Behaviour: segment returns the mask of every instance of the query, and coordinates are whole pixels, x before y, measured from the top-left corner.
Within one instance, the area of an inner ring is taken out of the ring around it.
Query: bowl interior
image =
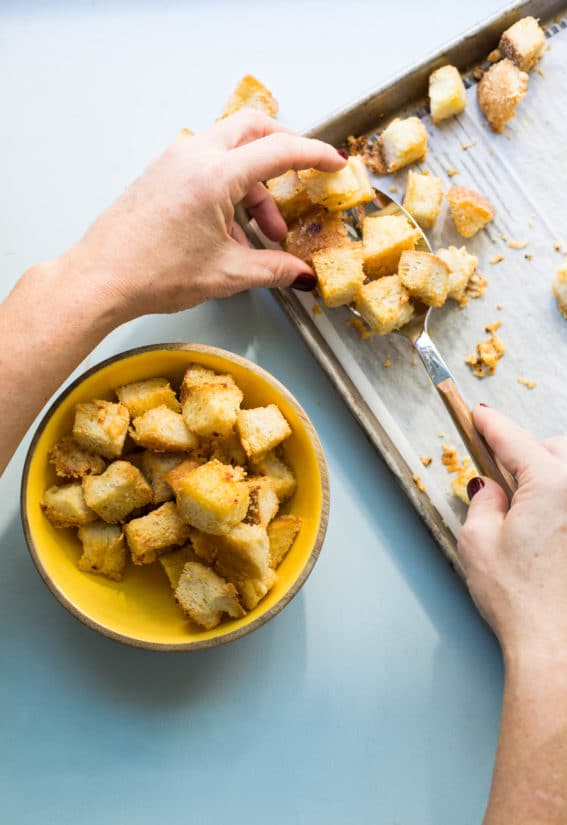
[[[208,646],[248,632],[278,611],[299,587],[316,559],[323,504],[323,481],[316,447],[309,431],[310,425],[287,391],[251,366],[217,352],[159,348],[120,356],[88,375],[69,391],[48,415],[31,446],[23,489],[22,508],[28,543],[39,571],[59,600],[87,624],[114,638],[144,647],[171,649]],[[185,619],[176,604],[165,574],[159,564],[137,567],[129,563],[123,582],[116,583],[101,577],[79,571],[76,564],[81,552],[79,541],[72,529],[54,529],[41,512],[40,501],[44,490],[52,484],[61,483],[48,461],[48,451],[57,440],[72,430],[75,404],[96,398],[116,400],[112,390],[120,384],[165,375],[177,389],[187,365],[192,362],[232,374],[244,393],[244,407],[277,403],[290,424],[293,435],[285,442],[287,458],[297,476],[298,486],[293,499],[283,510],[302,517],[302,528],[292,549],[279,567],[277,584],[255,609],[239,620],[225,621],[212,631],[202,631]]]

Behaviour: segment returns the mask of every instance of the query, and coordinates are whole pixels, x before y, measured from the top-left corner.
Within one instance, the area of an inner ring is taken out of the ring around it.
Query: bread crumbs
[[[431,456],[426,455],[422,455],[420,458],[421,462],[422,463],[424,467],[428,467],[431,465],[432,461],[433,460]]]
[[[527,240],[525,241],[509,241],[507,245],[509,248],[521,250],[527,247],[529,242]]]
[[[322,311],[320,305],[316,303],[313,304],[311,311],[313,315],[316,315],[321,314]]]
[[[389,188],[390,193],[394,194],[398,192],[399,190],[398,186],[394,185],[391,185]]]
[[[476,140],[470,141],[472,142],[462,144],[461,147],[462,151],[467,151],[471,148],[475,146],[477,142]]]
[[[526,260],[531,261],[533,258],[533,254],[525,254],[524,257]]]
[[[472,354],[465,358],[465,362],[471,369],[476,378],[483,379],[485,376],[494,374],[498,363],[505,353],[505,348],[503,342],[496,333],[503,322],[498,321],[485,327],[486,332],[490,333],[490,338],[480,342],[476,345],[476,353]]]
[[[502,55],[501,54],[499,50],[500,49],[494,49],[488,54],[487,59],[489,62],[494,63],[499,61]]]
[[[453,168],[449,168],[448,170],[447,168],[447,174],[449,177],[453,177],[460,173],[457,170]]]
[[[387,368],[392,366],[392,362],[390,358],[384,359],[383,366]]]
[[[465,291],[467,298],[476,299],[480,298],[485,292],[488,284],[488,280],[482,276],[479,272],[475,272],[470,278]]]
[[[346,321],[347,325],[351,327],[358,332],[362,340],[366,340],[373,336],[374,332],[369,329],[360,319],[356,318],[351,318]]]
[[[448,473],[454,473],[456,477],[451,480],[451,486],[453,494],[468,505],[469,501],[466,489],[468,481],[477,476],[477,471],[469,455],[465,455],[461,462],[456,448],[442,444],[442,462],[446,467]]]
[[[505,259],[505,255],[497,255],[490,259],[489,262],[491,264],[497,264],[501,262]]]
[[[516,382],[522,385],[531,390],[532,390],[537,386],[537,382],[530,380],[528,380],[522,377],[518,377]]]
[[[413,476],[412,474],[412,479],[416,486],[420,492],[425,493],[426,491],[425,485],[423,483],[421,479],[418,475],[414,474]]]

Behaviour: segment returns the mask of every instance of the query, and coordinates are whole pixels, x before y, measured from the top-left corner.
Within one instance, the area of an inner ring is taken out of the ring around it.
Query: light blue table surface
[[[332,498],[328,535],[320,558],[307,584],[286,610],[258,632],[230,646],[196,654],[154,654],[121,646],[89,631],[61,608],[41,582],[28,556],[19,520],[19,485],[26,444],[21,447],[0,483],[0,822],[4,825],[129,825],[133,823],[284,825],[472,825],[480,822],[489,785],[501,701],[502,671],[498,646],[422,524],[269,293],[257,291],[174,316],[144,318],[112,333],[87,363],[144,343],[183,340],[214,344],[254,359],[284,382],[302,402],[320,434],[329,462]],[[214,119],[237,78],[250,70],[266,81],[282,102],[282,119],[302,130],[501,6],[492,0],[460,5],[447,0],[431,5],[418,2],[291,2],[2,3],[0,7],[1,177],[0,267],[2,296],[31,262],[51,256],[66,247],[183,124],[199,129]]]

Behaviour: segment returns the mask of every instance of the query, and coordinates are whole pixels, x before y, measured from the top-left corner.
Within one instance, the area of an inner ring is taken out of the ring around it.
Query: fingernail
[[[317,283],[315,276],[308,274],[303,274],[298,276],[292,284],[291,288],[302,291],[312,291],[315,287]]]
[[[483,402],[479,402],[479,406],[483,407],[488,408],[488,405],[487,404]]]
[[[338,153],[343,159],[348,160],[348,154],[343,150],[337,150]]]
[[[470,501],[479,491],[485,487],[485,484],[482,478],[478,477],[473,477],[467,484],[467,494]]]

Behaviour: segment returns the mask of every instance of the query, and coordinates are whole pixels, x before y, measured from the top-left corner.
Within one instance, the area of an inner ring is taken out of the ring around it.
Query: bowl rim
[[[276,378],[259,365],[244,357],[218,347],[197,343],[175,342],[140,346],[112,355],[83,372],[68,385],[52,402],[37,427],[27,452],[24,465],[20,490],[20,516],[28,550],[39,574],[51,592],[63,607],[91,630],[115,641],[132,647],[158,652],[195,651],[224,645],[246,636],[265,624],[284,609],[297,594],[309,576],[319,556],[328,526],[330,495],[328,468],[320,439],[308,415],[292,393]],[[220,636],[198,641],[168,643],[137,639],[114,630],[96,621],[69,599],[47,573],[33,539],[27,513],[27,491],[30,470],[37,444],[48,422],[70,393],[93,374],[115,362],[134,356],[158,350],[190,352],[216,356],[234,362],[258,375],[272,385],[294,409],[304,425],[314,449],[320,475],[322,491],[322,500],[318,531],[314,544],[305,564],[295,582],[272,607],[246,626]]]

